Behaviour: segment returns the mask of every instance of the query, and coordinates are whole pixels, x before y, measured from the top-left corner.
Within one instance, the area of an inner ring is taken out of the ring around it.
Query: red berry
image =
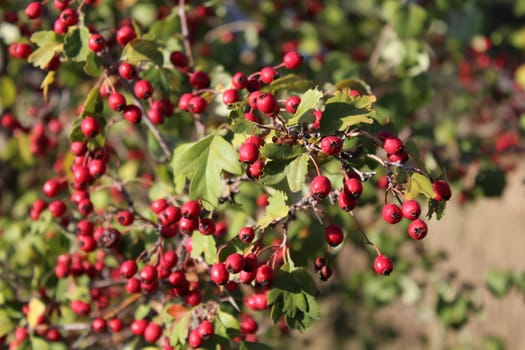
[[[199,348],[203,343],[203,339],[197,327],[196,329],[191,330],[188,337],[188,344],[193,348]]]
[[[214,234],[216,230],[216,226],[214,220],[209,218],[199,218],[198,223],[198,230],[201,234],[206,235]]]
[[[136,34],[134,30],[131,26],[124,26],[120,28],[119,28],[116,35],[116,39],[118,43],[122,46],[124,46],[130,41],[136,37]]]
[[[94,206],[93,208],[93,204],[89,198],[84,198],[86,199],[83,199],[77,204],[77,208],[80,214],[85,217],[86,216],[93,212]]]
[[[180,219],[178,227],[181,233],[189,235],[190,234],[195,230],[198,228],[198,219],[190,218],[184,218],[184,217]]]
[[[207,339],[214,335],[214,327],[213,323],[207,320],[205,320],[201,322],[197,328],[199,333],[203,339]]]
[[[259,79],[255,78],[249,78],[246,83],[246,89],[250,92],[256,91],[261,89],[261,85],[262,85]]]
[[[207,106],[207,102],[206,101],[203,97],[199,96],[192,96],[190,100],[188,102],[187,110],[192,113],[196,113],[198,114],[204,112]]]
[[[88,138],[92,138],[96,136],[99,132],[100,131],[99,126],[98,120],[95,118],[91,116],[86,116],[82,121],[80,125],[81,130],[84,135]]]
[[[195,200],[190,200],[183,204],[180,210],[181,211],[181,215],[185,218],[189,218],[194,219],[198,218],[201,212],[201,206],[199,202]]]
[[[155,200],[151,203],[150,208],[151,209],[153,213],[158,214],[162,212],[163,210],[167,208],[168,204],[168,203],[165,198],[161,198],[156,200]]]
[[[258,325],[251,315],[247,314],[242,314],[240,318],[240,329],[241,333],[246,334],[251,334],[255,333],[258,329]]]
[[[258,159],[259,155],[259,150],[256,144],[255,144],[251,142],[244,142],[240,147],[238,151],[239,156],[239,160],[244,163],[252,163],[256,161]]]
[[[199,89],[205,89],[209,87],[210,85],[210,80],[209,75],[204,72],[200,71],[196,71],[190,74],[190,83],[194,88]]]
[[[80,300],[75,300],[71,301],[70,306],[71,310],[76,314],[80,316],[85,316],[89,315],[91,311],[91,307],[90,304]]]
[[[263,286],[267,286],[271,285],[272,282],[274,277],[274,271],[269,265],[265,264],[263,264],[257,268],[256,277],[256,281]]]
[[[56,196],[60,190],[61,186],[60,187],[60,182],[56,179],[50,179],[45,182],[42,188],[43,192],[46,196],[51,198]]]
[[[172,250],[171,250],[164,252],[164,253],[161,258],[160,263],[161,267],[162,267],[169,270],[173,268],[177,264],[178,260],[178,257],[176,251]]]
[[[361,196],[363,189],[362,183],[359,179],[351,177],[346,177],[344,182],[344,186],[343,188],[344,192],[348,194],[352,199],[357,199]]]
[[[253,228],[251,227],[246,226],[242,228],[241,229],[238,235],[238,236],[240,240],[246,243],[250,243],[254,238],[255,236],[255,232]]]
[[[262,92],[258,90],[251,92],[248,96],[248,102],[250,107],[253,108],[257,108],[257,102],[258,98],[262,95]]]
[[[132,333],[137,336],[140,336],[144,334],[145,330],[149,323],[146,319],[143,319],[139,320],[135,320],[132,322],[130,326],[131,330]]]
[[[182,110],[188,110],[190,100],[195,96],[191,93],[185,93],[181,95],[178,102],[178,108]]]
[[[88,163],[89,174],[94,177],[97,178],[103,175],[107,170],[107,162],[101,159],[93,159]]]
[[[153,343],[157,341],[161,336],[163,330],[161,326],[155,323],[151,322],[150,321],[144,330],[144,331],[143,335],[145,340],[149,343]]]
[[[98,317],[92,320],[91,326],[92,330],[96,333],[100,333],[105,331],[107,328],[107,322],[102,318]]]
[[[228,89],[223,92],[223,100],[224,104],[229,105],[239,101],[239,97],[238,90],[234,89]]]
[[[78,23],[79,17],[78,13],[74,10],[70,8],[66,8],[60,13],[59,18],[62,23],[67,27],[72,26]]]
[[[183,52],[179,51],[175,51],[170,54],[170,60],[174,67],[180,68],[184,68],[188,66],[188,59],[186,55]]]
[[[103,36],[97,33],[91,34],[88,40],[88,45],[89,49],[96,53],[102,51],[106,46],[106,42]]]
[[[384,275],[390,275],[393,270],[393,264],[391,260],[391,259],[386,256],[382,255],[377,255],[374,261],[374,269],[377,274]]]
[[[43,8],[42,4],[39,2],[35,1],[33,2],[32,2],[26,7],[24,11],[26,15],[29,19],[35,19],[41,16]]]
[[[122,111],[126,105],[126,101],[125,96],[118,92],[114,92],[109,95],[108,100],[108,104],[111,109],[115,111]]]
[[[121,319],[117,318],[113,318],[107,321],[109,327],[112,332],[116,333],[121,331],[124,325],[123,321]]]
[[[122,78],[129,80],[133,80],[137,78],[137,72],[136,68],[132,64],[125,62],[124,62],[120,64],[119,69],[119,73]]]
[[[251,178],[258,178],[263,175],[263,172],[265,164],[263,160],[259,159],[256,160],[256,161],[250,164],[249,165],[247,169],[247,175]]]
[[[126,226],[133,224],[134,220],[134,213],[128,210],[123,210],[116,214],[116,219],[121,225]]]
[[[331,183],[329,179],[327,177],[319,175],[319,176],[314,177],[310,185],[310,192],[313,197],[317,199],[322,199],[324,198],[330,193],[331,189]]]
[[[181,216],[181,212],[180,208],[176,206],[170,205],[165,208],[160,214],[158,214],[157,218],[159,222],[162,226],[168,226],[178,221],[180,221],[179,220]]]
[[[81,220],[77,223],[76,227],[76,231],[77,235],[88,236],[92,236],[94,228],[92,223],[90,221],[86,220]]]
[[[343,143],[340,137],[336,136],[325,136],[321,141],[321,151],[327,155],[332,155],[339,154],[341,151],[343,144]]]
[[[154,89],[150,82],[146,80],[142,79],[142,80],[137,81],[134,86],[134,93],[137,98],[142,99],[146,99],[150,97],[153,93]]]
[[[303,59],[302,55],[295,51],[290,51],[285,54],[283,58],[283,62],[284,66],[288,69],[294,69],[298,68],[301,64]]]
[[[241,254],[237,253],[232,253],[226,258],[225,263],[227,270],[231,273],[238,273],[242,270],[243,270],[245,263],[244,258]]]
[[[450,199],[451,195],[451,190],[449,185],[446,181],[442,180],[437,180],[433,182],[434,198],[435,200],[442,201],[447,201]]]
[[[138,269],[137,265],[135,260],[125,260],[120,266],[119,273],[120,271],[121,276],[128,279],[135,275],[137,273]]]
[[[62,336],[58,329],[54,328],[49,328],[46,333],[46,339],[50,341],[51,342],[57,342],[61,340]]]
[[[341,209],[345,211],[349,211],[353,210],[356,206],[358,202],[356,199],[354,199],[348,194],[344,191],[341,191],[338,196],[338,204]]]
[[[87,151],[87,146],[86,142],[78,141],[73,141],[70,146],[70,150],[73,155],[80,156],[84,155]]]
[[[27,328],[23,327],[17,327],[15,330],[14,335],[16,340],[21,343],[27,339],[29,333],[28,332]]]
[[[326,240],[329,245],[333,247],[338,246],[342,242],[344,238],[344,234],[341,228],[334,224],[332,224],[325,228],[324,232]]]
[[[32,52],[32,48],[29,44],[23,43],[13,43],[9,45],[9,49],[8,50],[10,55],[13,57],[21,59],[25,59],[29,57],[30,56]]]
[[[285,107],[286,111],[292,114],[295,114],[299,105],[300,105],[301,100],[300,97],[296,96],[297,95],[292,95],[287,99],[285,103]]]
[[[403,217],[404,217],[409,220],[415,220],[419,217],[421,213],[421,209],[419,203],[415,200],[407,200],[403,202],[402,207],[402,211]]]
[[[386,137],[384,140],[383,147],[385,151],[389,154],[394,154],[399,152],[403,149],[404,145],[403,143],[399,138],[395,137]]]
[[[232,84],[235,89],[240,89],[238,90],[245,88],[247,83],[247,78],[245,74],[240,72],[238,72],[234,74],[232,78]]]
[[[64,202],[60,200],[55,200],[48,205],[48,209],[51,213],[53,217],[57,218],[62,216],[65,212],[67,208]]]
[[[409,156],[407,152],[403,150],[393,154],[388,154],[388,160],[393,163],[404,163],[409,160]]]
[[[257,109],[266,114],[267,115],[273,115],[279,109],[279,105],[277,100],[275,96],[273,94],[264,92],[260,94],[257,99],[256,104]]]
[[[57,10],[61,11],[67,8],[68,8],[69,4],[69,0],[54,0],[54,6]]]
[[[142,269],[139,275],[140,277],[141,282],[147,284],[151,284],[155,282],[158,278],[158,273],[156,268],[152,265],[145,265]]]
[[[279,77],[279,72],[272,67],[268,66],[263,68],[262,68],[260,72],[260,79],[263,83],[268,84],[272,83],[271,82]]]
[[[395,204],[391,203],[386,203],[382,210],[382,215],[385,221],[391,224],[395,224],[399,222],[402,218],[403,216],[401,208]]]
[[[133,277],[129,278],[125,288],[128,293],[131,294],[137,293],[140,292],[140,282],[137,278]]]
[[[213,265],[212,266],[210,270],[210,274],[212,281],[218,285],[224,285],[229,279],[229,274],[225,264],[223,263],[217,263]]]
[[[321,267],[320,272],[320,278],[322,281],[326,281],[331,277],[332,273],[332,271],[329,265],[325,265]]]
[[[417,219],[409,224],[408,228],[408,232],[409,236],[413,239],[418,240],[422,239],[427,235],[428,231],[427,225],[423,220]]]

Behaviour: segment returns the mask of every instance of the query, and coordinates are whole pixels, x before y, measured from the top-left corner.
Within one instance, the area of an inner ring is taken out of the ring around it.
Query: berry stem
[[[194,61],[190,41],[188,23],[185,10],[185,0],[179,0],[178,9],[178,13],[181,23],[181,29],[182,33],[185,52],[188,58],[188,65],[191,71],[192,69],[193,71]]]
[[[350,213],[355,222],[358,229],[358,230],[362,236],[366,244],[373,246],[373,247],[378,255],[382,254],[381,253],[378,247],[371,241],[369,239],[364,230],[362,226],[353,212],[351,211]]]

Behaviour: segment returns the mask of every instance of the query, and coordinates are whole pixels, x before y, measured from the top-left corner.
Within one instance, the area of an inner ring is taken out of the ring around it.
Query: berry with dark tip
[[[324,136],[320,143],[321,151],[327,155],[334,155],[340,153],[343,145],[343,143],[340,137],[331,135],[332,136]]]
[[[377,274],[384,275],[390,275],[393,270],[393,264],[390,258],[384,255],[377,255],[374,261],[374,269]]]
[[[402,218],[403,216],[401,208],[395,204],[391,203],[386,203],[382,210],[382,216],[383,218],[387,223],[394,224],[398,223]]]
[[[418,240],[422,239],[427,235],[428,231],[427,225],[423,220],[417,219],[410,223],[408,227],[408,235],[413,239]]]
[[[330,193],[331,189],[331,183],[329,179],[325,176],[323,176],[319,175],[319,176],[314,177],[310,185],[310,192],[313,197],[317,199],[322,199],[324,198]]]
[[[415,200],[407,200],[403,202],[402,207],[402,211],[403,217],[404,217],[409,220],[415,220],[419,217],[421,213],[421,209],[419,203]]]

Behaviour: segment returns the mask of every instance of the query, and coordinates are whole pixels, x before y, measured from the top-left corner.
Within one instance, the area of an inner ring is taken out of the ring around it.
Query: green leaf
[[[512,284],[512,276],[508,273],[495,271],[491,271],[486,274],[485,283],[490,292],[497,297],[501,297],[505,296],[508,292]]]
[[[6,310],[1,309],[0,312],[0,337],[1,337],[7,334],[12,331],[15,327],[14,323],[10,319]]]
[[[191,312],[187,312],[184,316],[177,321],[174,326],[171,330],[169,337],[171,345],[181,344],[185,344],[187,337],[191,319]]]
[[[274,160],[292,160],[300,154],[307,152],[303,147],[299,146],[292,146],[284,144],[267,143],[260,148],[260,153],[266,158]]]
[[[163,56],[160,50],[160,45],[156,41],[148,40],[143,40],[135,39],[128,43],[124,48],[122,54],[121,59],[135,65],[141,62],[146,61],[151,61],[159,67],[163,65]]]
[[[269,203],[266,209],[266,214],[258,220],[257,225],[258,227],[263,228],[267,227],[269,225],[275,220],[279,219],[287,215],[289,208],[286,204],[287,197],[285,193],[281,191],[275,191],[269,198]]]
[[[29,327],[35,327],[38,323],[40,316],[44,314],[46,307],[45,305],[40,299],[36,298],[31,298],[29,302],[29,311],[27,315],[28,323]]]
[[[316,88],[306,91],[301,98],[301,101],[293,117],[288,121],[288,125],[293,125],[306,122],[310,122],[314,121],[313,115],[306,115],[306,113],[316,107],[323,96],[322,91]]]
[[[352,79],[348,79],[339,82],[335,85],[338,90],[349,89],[356,90],[360,92],[361,94],[366,95],[371,95],[371,89],[369,85],[365,82],[361,80]]]
[[[10,108],[16,101],[17,91],[16,85],[11,77],[7,76],[2,76],[4,77],[0,77],[0,109]]]
[[[376,100],[376,97],[372,95],[367,95],[354,98],[350,98],[348,95],[348,90],[336,91],[333,96],[327,102],[320,125],[321,131],[323,133],[332,133],[336,130],[344,130],[353,125],[363,123],[371,124],[375,121],[369,117],[373,114],[372,105]]]
[[[98,77],[102,74],[103,70],[103,63],[102,59],[93,52],[89,52],[89,53],[86,58],[86,63],[84,67],[84,72],[89,75],[93,77]]]
[[[190,180],[189,196],[193,198],[202,198],[205,207],[215,207],[221,194],[222,184],[222,172],[226,171],[233,174],[241,174],[242,170],[237,153],[231,144],[218,134],[214,134],[206,137],[199,141],[193,143],[181,145],[175,149],[173,158],[171,164],[172,172],[176,174],[175,179],[176,190],[181,189],[181,180]]]
[[[240,325],[238,320],[232,315],[229,313],[219,310],[220,311],[216,314],[219,320],[226,328],[238,330],[240,329]]]
[[[292,192],[296,192],[300,191],[304,183],[307,174],[309,159],[308,154],[303,153],[290,163],[285,171],[290,189]]]
[[[428,198],[434,198],[434,193],[432,183],[429,178],[419,173],[413,173],[409,179],[408,178],[408,183],[407,187],[405,191],[405,199],[410,200],[415,198],[420,193],[424,194]]]
[[[304,92],[314,84],[311,81],[305,80],[294,74],[289,74],[274,80],[270,85],[263,87],[262,91],[266,92],[270,92],[274,94],[278,93],[280,91],[291,91]]]
[[[64,48],[65,53],[67,57],[73,61],[77,62],[81,62],[86,61],[88,55],[91,51],[88,46],[88,42],[90,35],[89,30],[85,27],[76,27],[69,30],[65,37]]]
[[[254,342],[242,341],[239,349],[242,350],[272,350],[273,348],[265,344]]]
[[[62,52],[63,48],[63,38],[57,34],[53,31],[39,31],[31,36],[31,41],[39,47],[28,57],[28,62],[33,63],[34,66],[43,69],[45,69],[55,54]]]
[[[429,19],[426,10],[420,6],[413,3],[402,3],[392,0],[384,3],[383,9],[386,19],[392,23],[395,30],[399,37],[406,38],[417,37],[423,33],[429,23]]]
[[[99,115],[103,109],[103,104],[98,88],[94,86],[89,93],[84,103],[84,109],[80,116],[77,117],[73,122],[71,130],[69,136],[69,141],[84,141],[85,137],[81,131],[80,126],[82,121],[86,115],[90,115],[94,117],[99,121],[101,130],[103,130],[105,123],[105,119]]]
[[[192,246],[191,257],[196,258],[203,254],[206,262],[210,264],[217,262],[217,249],[215,240],[213,235],[203,235],[199,233],[195,233],[192,237]]]
[[[50,348],[50,344],[48,342],[41,338],[32,336],[30,339],[31,343],[32,349],[47,350],[51,349]]]
[[[442,218],[444,211],[446,207],[446,202],[444,201],[438,201],[432,198],[430,198],[428,202],[428,211],[426,217],[430,220],[435,212],[436,217],[439,221]]]

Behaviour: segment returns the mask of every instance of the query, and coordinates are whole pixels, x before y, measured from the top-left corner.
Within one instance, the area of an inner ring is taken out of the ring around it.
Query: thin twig
[[[185,9],[185,0],[179,0],[178,11],[179,16],[181,23],[181,29],[183,37],[183,41],[186,55],[188,58],[188,66],[193,70],[194,62],[190,41],[188,24]]]

